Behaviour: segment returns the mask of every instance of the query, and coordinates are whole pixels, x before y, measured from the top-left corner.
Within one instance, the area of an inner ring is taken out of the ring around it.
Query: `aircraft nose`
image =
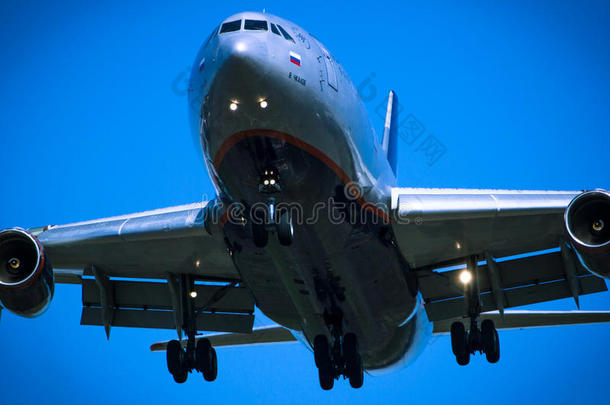
[[[268,58],[268,51],[267,44],[262,35],[258,34],[253,34],[247,35],[242,34],[223,37],[219,40],[217,57],[220,65],[219,74],[228,66],[236,67],[242,70],[247,75],[266,73],[269,67]]]

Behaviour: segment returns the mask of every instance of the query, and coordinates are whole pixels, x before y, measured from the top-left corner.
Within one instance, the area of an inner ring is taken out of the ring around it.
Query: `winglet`
[[[389,163],[395,176],[397,172],[397,147],[398,125],[398,114],[399,110],[398,103],[398,97],[394,91],[390,90],[388,98],[388,102],[385,121],[384,130],[382,141],[382,149],[386,154]]]

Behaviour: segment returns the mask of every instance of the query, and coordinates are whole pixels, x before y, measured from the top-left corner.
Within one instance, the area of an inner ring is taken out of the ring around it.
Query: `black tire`
[[[292,222],[291,216],[289,212],[284,212],[279,216],[277,224],[277,231],[279,243],[283,246],[289,246],[292,244],[294,237],[294,228]]]
[[[347,372],[347,376],[349,380],[351,387],[357,389],[362,387],[364,378],[364,373],[362,360],[359,354],[353,363],[348,365]]]
[[[462,322],[454,322],[451,326],[451,336],[452,350],[456,358],[458,364],[464,366],[468,364],[470,359],[470,351],[468,345],[468,337],[464,326]]]
[[[323,390],[330,390],[333,388],[334,384],[334,377],[332,374],[331,370],[324,368],[320,368],[319,371],[319,379],[320,385]]]
[[[215,381],[217,374],[217,358],[215,349],[211,345],[210,340],[203,338],[197,341],[195,357],[196,359],[197,369],[202,373],[205,380],[208,381]]]
[[[171,340],[167,345],[166,352],[167,368],[170,373],[175,376],[180,376],[185,373],[185,369],[184,365],[185,361],[185,354],[180,342],[176,340]]]
[[[188,373],[186,372],[185,372],[178,374],[174,374],[173,377],[175,382],[181,384],[186,382],[188,377]]]
[[[216,380],[217,376],[217,356],[216,352],[214,348],[210,348],[210,369],[203,372],[204,379],[209,382]]]
[[[483,348],[487,358],[488,362],[492,363],[496,363],[499,361],[500,353],[499,337],[494,324],[492,320],[487,319],[482,322],[481,327],[482,342]]]
[[[314,354],[315,362],[316,366],[320,369],[331,369],[332,365],[330,357],[330,352],[328,340],[325,335],[318,335],[314,340]]]
[[[252,223],[252,233],[253,239],[255,246],[259,248],[263,248],[267,245],[268,241],[268,232],[264,224],[258,224]]]

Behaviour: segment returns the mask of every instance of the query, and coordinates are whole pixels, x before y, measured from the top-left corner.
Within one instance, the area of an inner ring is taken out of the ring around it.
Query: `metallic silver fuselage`
[[[305,218],[295,226],[295,240],[291,247],[282,247],[272,239],[265,249],[255,248],[245,226],[231,223],[224,224],[224,232],[232,248],[234,262],[260,309],[271,319],[302,334],[310,343],[316,335],[329,333],[322,315],[332,306],[338,306],[343,314],[345,331],[357,333],[366,370],[373,371],[403,365],[418,354],[432,331],[419,298],[409,294],[406,275],[409,270],[392,240],[389,222],[390,189],[396,181],[357,91],[343,69],[315,38],[294,24],[269,14],[241,13],[226,20],[249,18],[279,23],[289,31],[296,44],[268,31],[237,31],[214,35],[200,50],[193,66],[189,88],[190,119],[195,135],[200,138],[207,168],[221,199],[226,202],[238,202],[250,207],[267,199],[258,189],[262,170],[266,167],[278,168],[283,190],[273,196],[280,202],[300,205]],[[306,221],[319,202],[327,203],[345,198],[345,187],[353,183],[359,186],[359,197],[346,203],[365,219],[336,222],[325,210],[312,221]],[[300,55],[300,66],[290,61],[290,51]],[[261,100],[268,102],[266,108],[261,108]],[[228,108],[233,102],[237,109]]]

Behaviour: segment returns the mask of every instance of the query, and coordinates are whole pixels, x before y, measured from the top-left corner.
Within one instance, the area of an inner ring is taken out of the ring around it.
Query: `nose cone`
[[[279,103],[283,93],[282,76],[277,63],[269,53],[264,33],[242,33],[234,35],[225,36],[219,41],[217,53],[217,69],[210,81],[208,92],[203,101],[202,113],[206,124],[206,135],[211,145],[216,144],[228,136],[241,130],[253,128],[268,128],[280,112]]]

